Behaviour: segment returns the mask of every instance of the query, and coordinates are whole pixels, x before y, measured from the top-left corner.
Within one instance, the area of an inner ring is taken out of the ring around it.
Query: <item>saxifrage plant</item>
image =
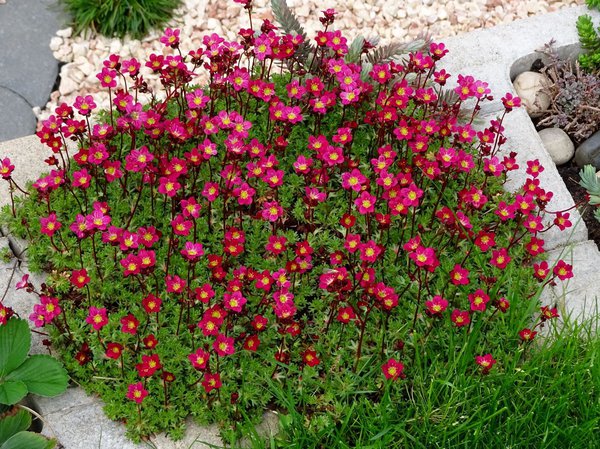
[[[108,416],[125,421],[133,439],[164,429],[179,437],[185,417],[190,414],[202,421],[235,422],[245,415],[258,419],[265,407],[278,408],[284,405],[265,385],[267,379],[286,387],[307,419],[335,419],[344,414],[343,402],[356,394],[365,394],[375,403],[391,394],[399,406],[409,398],[411,386],[434,381],[439,371],[461,369],[460,375],[485,376],[519,354],[546,322],[558,316],[556,308],[539,306],[540,287],[572,276],[572,267],[562,260],[553,266],[540,259],[544,252],[542,233],[551,227],[569,228],[569,212],[545,210],[553,194],[542,189],[538,176],[544,170],[538,161],[527,161],[525,185],[514,195],[503,190],[508,173],[519,168],[515,153],[502,154],[504,116],[521,103],[509,93],[502,98],[504,112],[479,132],[473,122],[483,102],[492,100],[487,83],[461,74],[454,89],[443,88],[451,75],[435,64],[448,53],[443,44],[432,44],[401,59],[391,59],[398,47],[373,51],[373,44],[360,37],[350,45],[340,32],[331,30],[336,12],[326,9],[320,19],[324,26],[310,45],[284,1],[275,3],[292,33],[277,34],[277,27],[265,19],[258,30],[240,29],[238,41],[228,41],[214,34],[203,37],[203,46],[183,55],[178,30],[167,29],[161,40],[173,54],[152,54],[146,62],[110,55],[97,77],[111,95],[111,109],[89,120],[96,107],[92,96],[78,97],[73,105],[61,104],[37,135],[54,152],[47,160],[50,171],[25,191],[12,178],[13,165],[5,158],[0,165],[0,175],[25,194],[3,212],[14,232],[30,241],[28,256],[31,267],[51,274],[39,291],[26,278],[20,283],[41,298],[30,319],[48,330],[73,378],[104,399]],[[152,93],[144,80],[144,70],[159,74],[164,90]],[[208,72],[207,86],[193,84],[202,69]],[[78,149],[71,154],[64,142],[75,141]],[[416,364],[432,367],[417,375]],[[251,14],[251,1],[240,1]]]

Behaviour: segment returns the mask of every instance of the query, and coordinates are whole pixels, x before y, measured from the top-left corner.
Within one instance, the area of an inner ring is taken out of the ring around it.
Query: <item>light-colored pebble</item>
[[[549,79],[544,75],[540,73],[527,71],[522,73],[517,76],[513,83],[517,94],[521,99],[528,113],[532,117],[538,117],[547,109],[550,104],[550,97],[544,92],[544,88],[550,85]]]
[[[559,128],[549,128],[539,131],[538,133],[546,150],[549,154],[553,162],[557,165],[561,165],[566,163],[571,160],[575,152],[575,148],[573,143],[565,132]]]

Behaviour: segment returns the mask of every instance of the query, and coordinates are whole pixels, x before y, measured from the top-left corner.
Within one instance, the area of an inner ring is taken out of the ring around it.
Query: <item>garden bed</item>
[[[453,67],[448,70],[454,74],[460,73],[469,74],[486,81],[494,89],[493,96],[499,100],[503,92],[510,91],[510,79],[508,75],[510,64],[518,58],[521,52],[532,51],[532,48],[523,48],[523,29],[527,29],[532,33],[531,40],[536,42],[540,29],[544,29],[546,34],[544,40],[548,38],[549,30],[554,30],[569,26],[572,21],[568,10],[565,18],[563,12],[550,15],[550,17],[539,17],[507,27],[472,33],[448,41],[452,57],[449,62]],[[522,111],[515,111],[507,117],[506,125],[509,149],[518,150],[518,157],[520,161],[533,158],[539,158],[547,169],[542,180],[546,187],[554,192],[553,209],[568,208],[573,201],[553,166],[549,166],[548,158],[535,134],[531,122]],[[585,244],[587,237],[585,226],[577,226],[568,239],[548,238],[547,246],[555,249],[551,256],[565,253],[566,243]],[[579,263],[597,266],[598,253],[586,253],[586,260],[578,260],[575,254],[579,245],[571,250],[578,263],[575,267],[575,275],[588,272],[580,267]],[[487,117],[493,117],[501,111],[497,101],[484,111]],[[98,444],[83,446],[76,440],[69,446],[63,439],[66,449],[74,449],[80,447],[110,447]],[[519,48],[506,48],[498,43],[518,42]],[[34,176],[40,172],[43,166],[27,172],[29,176]],[[523,181],[515,178],[511,180],[512,187],[518,187]],[[493,55],[481,49],[497,48]],[[556,22],[555,26],[548,26],[549,21]],[[0,149],[11,146],[10,143]],[[65,416],[56,416],[62,420]],[[8,200],[5,195],[1,200]],[[106,438],[101,438],[103,445]],[[476,61],[471,57],[477,55]],[[590,282],[589,276],[585,281]]]

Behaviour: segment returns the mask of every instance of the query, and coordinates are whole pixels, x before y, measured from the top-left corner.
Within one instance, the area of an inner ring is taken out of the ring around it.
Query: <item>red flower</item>
[[[128,387],[128,391],[126,395],[127,398],[139,404],[141,404],[146,396],[148,395],[148,391],[143,387],[142,382],[139,382],[135,384],[130,384]]]
[[[572,265],[566,263],[562,260],[559,260],[553,269],[553,273],[561,280],[565,280],[573,277]]]
[[[140,323],[135,316],[130,313],[124,317],[120,320],[121,326],[121,332],[134,335],[137,333],[137,329]]]
[[[453,323],[454,323],[456,327],[462,327],[466,326],[470,323],[470,319],[469,312],[467,311],[461,311],[457,309],[454,309],[451,315],[451,319]]]
[[[405,377],[403,373],[404,369],[404,365],[400,362],[395,359],[391,358],[385,363],[381,367],[384,375],[386,379],[394,380]]]
[[[122,345],[118,343],[108,343],[106,349],[106,353],[105,353],[107,357],[113,359],[117,359],[121,357],[123,349]]]
[[[315,350],[309,349],[304,352],[302,356],[303,360],[303,362],[307,365],[311,367],[313,367],[319,364],[320,360],[317,356],[317,354]]]
[[[470,303],[471,311],[478,311],[482,312],[486,310],[486,305],[490,298],[483,290],[479,289],[473,293],[468,295],[468,299]]]
[[[542,321],[550,320],[551,319],[558,318],[559,316],[557,309],[558,308],[551,308],[548,306],[542,306],[541,309],[541,317]]]
[[[210,354],[206,351],[200,348],[193,353],[188,356],[188,358],[192,364],[195,369],[202,370],[206,368],[209,361]]]
[[[214,389],[219,389],[222,385],[219,373],[205,373],[203,381],[202,380],[202,385],[207,393],[208,393]]]
[[[248,336],[244,342],[243,347],[246,350],[251,351],[253,352],[257,350],[260,344],[260,339],[259,341],[258,335],[250,335],[252,336]]]
[[[161,299],[150,293],[149,295],[142,299],[142,305],[146,313],[156,313],[160,312],[162,301]]]
[[[158,344],[158,340],[156,338],[153,334],[151,334],[142,339],[143,344],[146,349],[151,349],[155,348]]]
[[[519,332],[519,335],[522,341],[532,341],[538,333],[528,328],[525,328]]]
[[[71,275],[70,280],[73,285],[78,288],[82,288],[90,282],[90,279],[85,269],[80,269],[82,270],[73,270]]]
[[[478,365],[482,367],[482,374],[486,374],[492,369],[493,365],[497,363],[497,361],[493,358],[491,354],[487,354],[482,356],[477,356],[476,355],[475,360]]]

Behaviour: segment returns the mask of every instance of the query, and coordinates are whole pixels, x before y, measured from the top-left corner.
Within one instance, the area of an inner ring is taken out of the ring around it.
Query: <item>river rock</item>
[[[589,164],[593,165],[596,169],[600,169],[600,131],[593,134],[576,149],[575,154],[575,161],[579,167]]]
[[[550,80],[544,74],[528,71],[522,73],[514,80],[513,84],[517,93],[526,109],[528,113],[531,117],[538,117],[550,106],[550,97],[543,91],[544,87],[550,85]]]
[[[541,130],[538,134],[543,142],[544,147],[549,154],[553,162],[557,165],[561,165],[567,162],[572,158],[575,151],[574,145],[567,134],[561,128],[549,128]]]

